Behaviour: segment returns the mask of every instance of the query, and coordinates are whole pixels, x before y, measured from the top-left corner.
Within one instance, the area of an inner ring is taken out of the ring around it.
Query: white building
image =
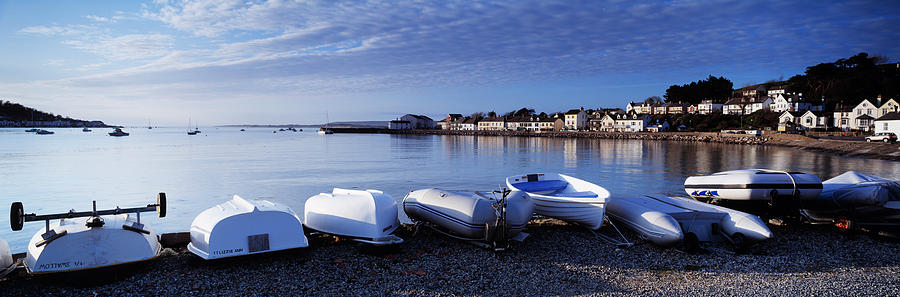
[[[824,113],[816,111],[808,110],[800,116],[798,123],[806,129],[817,129],[826,128],[827,122],[827,118]]]
[[[799,119],[802,115],[802,113],[794,111],[783,111],[781,115],[779,117],[779,123],[791,123],[798,124],[799,120]]]
[[[461,130],[472,131],[477,130],[478,125],[477,127],[478,122],[476,119],[472,118],[466,118],[465,120],[460,123],[459,124],[459,130]]]
[[[775,95],[772,104],[770,108],[773,112],[794,111],[800,111],[813,110],[813,104],[804,100],[800,94],[786,94],[783,93]]]
[[[757,111],[762,110],[769,110],[772,102],[771,98],[765,97],[767,98],[755,98],[744,105],[744,109],[745,113],[743,114],[750,114]]]
[[[851,115],[852,119],[850,123],[850,128],[860,130],[869,131],[872,124],[874,124],[874,120],[877,115],[878,108],[868,100],[864,100],[861,102],[852,109]]]
[[[699,104],[697,105],[697,109],[699,114],[704,114],[723,113],[723,104],[719,102],[712,100],[704,100]]]
[[[892,132],[896,135],[900,136],[900,113],[896,112],[891,112],[882,116],[875,120],[874,129],[874,133],[888,132]]]
[[[588,119],[587,114],[583,109],[574,109],[569,111],[565,113],[565,125],[567,129],[572,130],[584,130],[588,128],[587,123]]]
[[[616,132],[640,132],[645,130],[650,121],[650,117],[648,115],[632,113],[627,114],[620,114],[616,116],[615,124],[614,128]]]
[[[893,99],[889,99],[889,100],[885,102],[879,107],[878,112],[878,117],[880,117],[891,112],[900,112],[900,103],[899,103]]]

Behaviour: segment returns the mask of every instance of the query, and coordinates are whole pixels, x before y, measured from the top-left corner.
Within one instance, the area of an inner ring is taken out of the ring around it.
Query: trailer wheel
[[[162,218],[166,216],[166,195],[163,191],[158,194],[157,200],[157,204],[156,208],[159,217]]]
[[[17,231],[21,230],[24,224],[24,211],[22,202],[13,202],[11,206],[10,213],[10,221],[12,231]]]
[[[699,250],[699,239],[695,233],[691,232],[690,232],[686,234],[685,233],[683,240],[684,247],[685,251],[691,254],[696,254]]]

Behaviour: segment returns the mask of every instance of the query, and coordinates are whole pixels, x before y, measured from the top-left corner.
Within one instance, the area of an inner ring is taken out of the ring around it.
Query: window
[[[884,130],[888,130],[888,123],[884,122],[886,123],[883,123],[883,128]]]

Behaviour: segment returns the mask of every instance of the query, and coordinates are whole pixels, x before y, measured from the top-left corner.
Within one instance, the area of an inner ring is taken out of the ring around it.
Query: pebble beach
[[[802,224],[770,225],[775,238],[755,245],[745,254],[735,254],[727,244],[706,243],[702,252],[690,254],[675,248],[661,248],[625,233],[635,246],[619,247],[602,240],[583,228],[552,219],[534,219],[526,230],[530,235],[523,243],[515,242],[506,251],[494,252],[462,241],[451,239],[429,229],[407,226],[398,233],[407,241],[396,247],[374,249],[358,243],[325,235],[311,235],[309,248],[206,262],[180,247],[167,248],[159,258],[142,264],[95,273],[37,276],[27,276],[21,269],[0,282],[0,296],[285,296],[308,295],[398,296],[578,296],[582,295],[627,296],[895,296],[900,295],[900,241],[870,233],[838,231],[831,226]]]

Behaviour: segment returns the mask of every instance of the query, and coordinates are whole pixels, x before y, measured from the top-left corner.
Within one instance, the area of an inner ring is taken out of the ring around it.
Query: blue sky
[[[549,112],[581,107],[624,107],[625,102],[662,94],[669,85],[699,80],[710,74],[730,78],[738,87],[802,73],[805,67],[864,52],[883,55],[896,62],[900,55],[900,1],[824,1],[817,3],[774,1],[385,1],[126,1],[0,1],[0,98],[64,115],[119,124],[140,124],[150,120],[161,125],[182,125],[191,117],[206,125],[246,123],[321,123],[327,110],[332,121],[391,119],[410,112],[436,117],[450,112],[467,114],[477,111],[507,112],[523,106]]]

